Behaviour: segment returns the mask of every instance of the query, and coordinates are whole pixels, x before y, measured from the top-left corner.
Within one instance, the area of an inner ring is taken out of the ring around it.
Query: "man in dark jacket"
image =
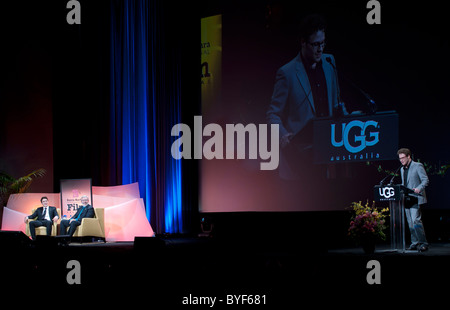
[[[343,104],[340,100],[338,80],[335,68],[336,66],[333,55],[324,53],[326,23],[322,16],[311,15],[304,18],[301,24],[300,38],[301,48],[299,54],[288,63],[283,66],[277,71],[275,84],[271,102],[266,114],[268,123],[279,125],[281,151],[280,158],[279,174],[282,179],[291,180],[298,180],[301,175],[305,173],[305,167],[312,166],[312,126],[308,126],[314,118],[334,116],[340,114],[348,114]],[[294,142],[295,135],[298,139],[302,136],[301,141]]]
[[[47,197],[42,197],[41,200],[42,207],[37,208],[33,214],[25,217],[25,224],[31,219],[37,218],[36,220],[30,221],[29,226],[31,236],[34,241],[36,239],[36,235],[35,231],[36,227],[45,226],[47,230],[47,235],[50,236],[52,230],[53,222],[56,222],[59,218],[57,211],[55,207],[49,206],[48,199]]]
[[[76,213],[68,220],[62,220],[60,224],[60,235],[67,235],[72,236],[75,232],[77,228],[81,223],[83,218],[93,218],[95,214],[94,210],[92,206],[88,204],[89,200],[88,196],[82,196],[81,199],[82,207],[79,207]],[[69,230],[67,231],[68,226]]]

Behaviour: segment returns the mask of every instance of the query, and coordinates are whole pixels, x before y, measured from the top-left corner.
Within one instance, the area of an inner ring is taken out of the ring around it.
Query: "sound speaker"
[[[58,246],[60,240],[59,239],[52,236],[42,235],[37,235],[36,237],[35,246],[37,247],[50,248],[54,248]]]

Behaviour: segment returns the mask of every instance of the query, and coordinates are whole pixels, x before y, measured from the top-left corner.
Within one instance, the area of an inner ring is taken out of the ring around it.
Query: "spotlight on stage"
[[[211,218],[207,216],[201,218],[200,227],[201,225],[201,233],[198,234],[199,237],[209,238],[212,237],[212,233],[214,228],[214,223],[213,223]]]

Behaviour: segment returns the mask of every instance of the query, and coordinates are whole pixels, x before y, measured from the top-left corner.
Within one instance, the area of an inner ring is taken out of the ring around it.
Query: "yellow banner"
[[[212,107],[219,100],[221,91],[222,49],[222,15],[216,15],[201,19],[201,89],[202,113],[204,113]]]

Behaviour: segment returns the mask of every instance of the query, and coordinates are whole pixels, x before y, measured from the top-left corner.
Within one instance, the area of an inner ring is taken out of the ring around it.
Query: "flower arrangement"
[[[389,209],[387,208],[379,209],[375,207],[375,201],[370,207],[368,200],[364,206],[361,202],[352,202],[350,208],[352,209],[353,213],[348,231],[348,235],[353,238],[359,245],[368,239],[375,241],[378,239],[385,240],[386,238],[385,229],[387,228],[385,219],[388,215]]]

